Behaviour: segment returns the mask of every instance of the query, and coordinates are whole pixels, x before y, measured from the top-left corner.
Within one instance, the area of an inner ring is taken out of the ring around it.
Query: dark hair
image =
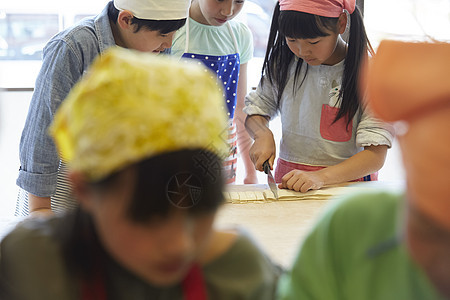
[[[128,167],[109,176],[99,181],[90,183],[89,187],[95,192],[101,193],[114,190],[120,184],[120,180],[126,171],[134,172],[136,180],[127,213],[129,219],[137,223],[145,223],[156,217],[166,217],[171,211],[179,209],[184,210],[193,215],[215,212],[224,199],[223,192],[225,181],[222,174],[222,161],[218,156],[206,150],[183,150],[155,156]],[[60,236],[63,240],[63,250],[68,267],[81,279],[88,279],[95,275],[95,270],[99,264],[104,264],[98,258],[108,257],[98,238],[91,216],[86,212],[78,208],[74,213],[67,217],[65,224],[60,230]]]
[[[149,30],[154,31],[158,31],[163,34],[166,34],[177,30],[184,26],[186,21],[186,18],[174,20],[155,20],[141,19],[136,17],[132,17],[131,24],[136,24],[135,34],[143,27]],[[114,6],[113,1],[108,2],[108,14],[109,20],[115,24],[117,23],[118,16],[120,11]]]
[[[276,85],[278,90],[277,97],[278,105],[287,82],[289,68],[294,61],[295,55],[289,49],[285,39],[286,37],[302,39],[307,39],[326,36],[329,35],[323,30],[336,31],[338,22],[338,18],[323,17],[296,11],[280,11],[279,3],[277,3],[274,11],[265,58],[263,65],[261,82],[264,83],[264,76],[268,77],[270,83]],[[362,17],[358,7],[355,7],[355,11],[350,15],[350,26],[346,57],[344,63],[344,69],[342,83],[342,87],[339,96],[341,103],[339,111],[334,121],[336,121],[343,117],[347,117],[347,124],[349,124],[360,106],[359,77],[360,65],[368,57],[368,51],[373,52],[367,37]],[[303,60],[299,58],[296,67],[294,78],[294,82],[297,83],[298,77],[303,64]],[[306,67],[305,77],[309,66],[306,63]],[[300,82],[300,86],[304,79]]]

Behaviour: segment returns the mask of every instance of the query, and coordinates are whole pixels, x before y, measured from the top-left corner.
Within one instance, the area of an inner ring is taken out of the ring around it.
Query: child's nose
[[[221,12],[222,14],[223,15],[228,17],[233,15],[234,7],[233,1],[225,1],[223,4]]]
[[[305,45],[300,45],[302,46],[298,46],[298,53],[300,57],[301,57],[305,56],[311,52],[307,46]]]
[[[192,252],[195,247],[195,241],[194,236],[195,232],[195,221],[189,216],[181,213],[178,215],[173,217],[166,225],[164,235],[166,237],[160,240],[161,246],[167,254],[174,256],[183,256],[187,254]]]
[[[173,35],[169,35],[166,39],[164,39],[161,45],[162,47],[166,48],[170,48],[172,45],[173,39]]]
[[[174,228],[171,232],[171,241],[167,244],[165,249],[169,254],[181,256],[191,252],[194,247],[195,242],[194,241],[193,234],[189,227],[187,228],[183,226],[183,227]]]

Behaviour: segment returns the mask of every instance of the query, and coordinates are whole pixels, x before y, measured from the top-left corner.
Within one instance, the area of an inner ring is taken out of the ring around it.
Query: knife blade
[[[267,180],[268,180],[268,184],[271,190],[274,195],[276,200],[278,200],[278,192],[277,185],[271,172],[269,162],[267,159],[263,164],[263,168],[265,173],[268,175]]]

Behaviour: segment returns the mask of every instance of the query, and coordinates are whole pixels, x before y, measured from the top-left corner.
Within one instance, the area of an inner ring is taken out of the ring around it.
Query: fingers
[[[288,173],[282,177],[282,181],[279,186],[279,188],[283,188],[301,192],[307,192],[307,191],[321,188],[322,185],[319,184],[312,175],[311,172],[306,172],[298,170],[293,170]]]
[[[254,165],[256,170],[258,170],[258,164],[257,166],[259,155],[256,151],[254,145],[255,144],[253,144],[249,151],[249,155],[250,159]]]
[[[251,160],[255,166],[255,169],[262,172],[264,171],[263,166],[263,165],[266,160],[264,157],[264,156],[254,153],[253,152],[250,156]]]
[[[275,155],[271,155],[269,159],[269,161],[270,169],[273,170],[274,163],[275,159]]]
[[[253,149],[250,149],[249,154],[251,160],[255,166],[255,169],[262,172],[264,171],[263,165],[266,160],[269,160],[270,169],[273,170],[274,161],[275,159],[275,155],[273,154],[269,154],[258,151],[251,151],[255,149],[251,148]]]
[[[256,138],[255,138],[254,142],[249,151],[250,158],[254,165],[256,170],[260,171],[264,171],[263,169],[263,165],[266,160],[269,160],[270,169],[273,170],[274,161],[275,159],[276,150],[275,143],[272,134],[269,129],[268,134],[263,134]]]

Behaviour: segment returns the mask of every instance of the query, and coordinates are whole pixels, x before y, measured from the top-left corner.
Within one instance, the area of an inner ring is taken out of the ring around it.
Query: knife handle
[[[265,173],[268,174],[270,170],[270,167],[269,160],[266,160],[263,164],[263,168]]]

